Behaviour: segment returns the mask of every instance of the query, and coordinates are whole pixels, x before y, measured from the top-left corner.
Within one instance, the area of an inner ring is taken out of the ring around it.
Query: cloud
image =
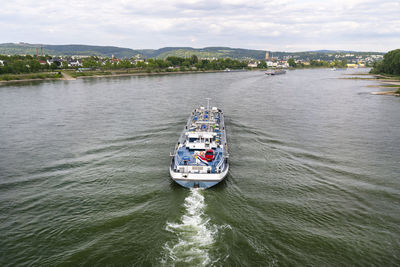
[[[16,0],[14,1],[2,1],[2,14],[0,18],[0,42],[20,42],[63,44],[72,43],[111,45],[134,48],[159,48],[165,46],[225,46],[273,50],[286,49],[292,51],[315,49],[340,49],[385,51],[396,48],[400,42],[400,18],[400,3],[396,0],[339,0],[333,1],[299,0],[295,1],[281,0],[256,0],[252,1],[242,0],[173,0],[169,1],[151,0],[146,1],[112,0],[61,1],[45,0],[38,1],[28,0]]]

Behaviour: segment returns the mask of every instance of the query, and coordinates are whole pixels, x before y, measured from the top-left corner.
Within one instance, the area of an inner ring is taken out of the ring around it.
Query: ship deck
[[[208,164],[201,162],[196,161],[194,150],[191,150],[186,147],[180,147],[177,151],[177,156],[176,161],[177,159],[177,165],[199,166],[217,166],[220,161],[223,160],[223,149],[219,148],[214,149],[214,160],[210,162],[208,162]]]

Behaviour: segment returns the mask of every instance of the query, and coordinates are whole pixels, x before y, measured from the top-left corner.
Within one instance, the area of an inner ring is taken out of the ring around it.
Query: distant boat
[[[277,75],[284,74],[287,72],[284,70],[278,69],[280,70],[270,70],[265,72],[265,74],[270,75]]]
[[[330,69],[333,71],[335,71],[338,70],[334,67]]]
[[[228,72],[232,71],[228,68],[227,68],[223,71]]]

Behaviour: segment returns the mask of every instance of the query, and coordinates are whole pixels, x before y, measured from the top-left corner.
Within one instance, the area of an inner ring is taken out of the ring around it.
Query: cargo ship
[[[209,108],[209,101],[207,107],[200,107],[193,110],[190,115],[185,126],[173,151],[170,155],[171,159],[170,170],[170,175],[175,182],[184,187],[189,188],[209,188],[219,183],[226,177],[229,167],[228,158],[229,158],[224,117],[222,110],[216,107]]]

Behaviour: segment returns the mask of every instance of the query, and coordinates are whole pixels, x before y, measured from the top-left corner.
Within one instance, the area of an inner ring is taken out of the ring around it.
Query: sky
[[[255,0],[140,0],[4,0],[0,0],[0,43],[21,42],[40,44],[74,44],[107,45],[139,49],[156,49],[164,47],[188,46],[199,48],[213,46],[220,46],[277,51],[304,51],[328,49],[337,50],[372,51],[386,52],[400,47],[400,0]]]

